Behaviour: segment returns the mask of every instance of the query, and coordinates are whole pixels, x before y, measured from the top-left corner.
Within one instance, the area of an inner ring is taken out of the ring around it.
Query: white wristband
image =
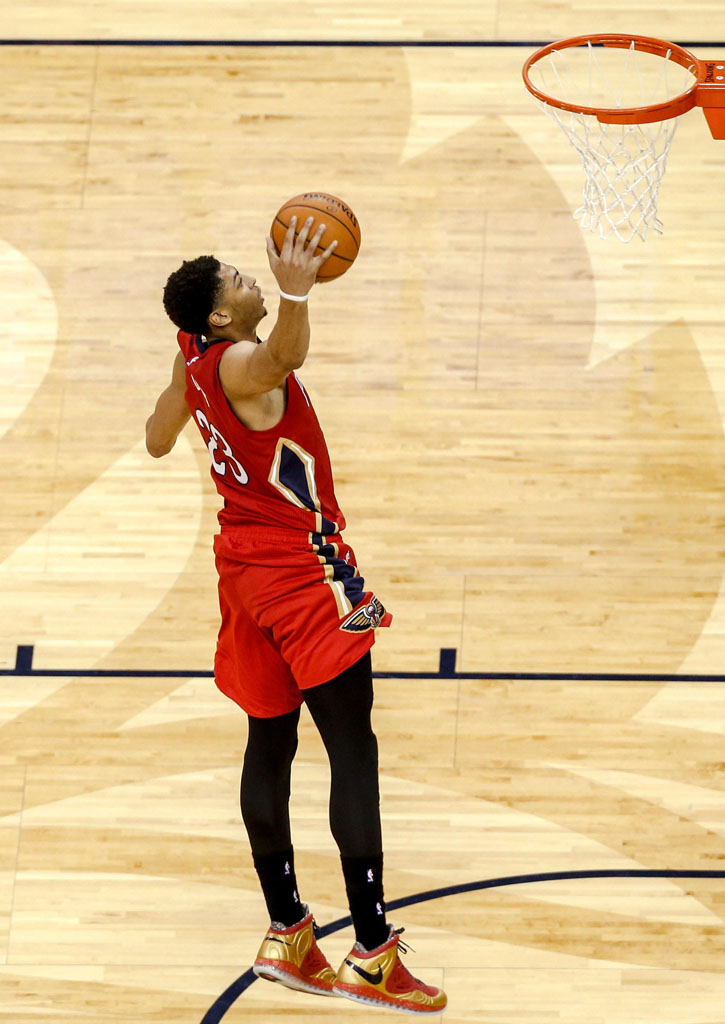
[[[303,296],[292,295],[280,290],[279,294],[283,298],[287,299],[294,302],[303,302],[307,301],[309,293]]]

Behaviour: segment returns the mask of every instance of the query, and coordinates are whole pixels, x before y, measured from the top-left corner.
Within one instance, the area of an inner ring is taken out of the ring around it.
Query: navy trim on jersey
[[[347,562],[337,554],[336,545],[326,544],[324,536],[314,532],[311,536],[313,545],[318,555],[323,559],[325,564],[333,567],[332,580],[342,582],[346,597],[354,609],[364,599],[364,579],[360,576],[356,567]]]
[[[297,497],[304,506],[312,511],[317,511],[317,505],[310,491],[309,481],[305,465],[297,453],[285,444],[282,448],[280,455],[279,479],[282,484]]]
[[[231,342],[233,339],[221,338],[216,338],[210,341],[206,339],[204,335],[200,334],[194,334],[192,337],[192,343],[196,351],[199,355],[203,355],[206,351],[214,345],[224,342]],[[256,344],[262,344],[261,340],[257,335],[256,340]]]
[[[213,339],[212,341],[206,340],[204,335],[196,334],[193,337],[193,344],[197,353],[202,356],[212,346],[221,342],[231,340],[229,339]]]
[[[309,468],[294,448],[283,437],[279,458],[278,479],[280,484],[288,491],[306,508],[319,514],[322,534],[333,535],[339,532],[338,524],[326,518],[321,510],[318,496],[312,494],[310,472]]]

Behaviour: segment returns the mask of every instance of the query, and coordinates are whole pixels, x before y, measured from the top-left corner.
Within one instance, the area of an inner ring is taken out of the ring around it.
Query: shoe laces
[[[404,926],[398,929],[393,929],[392,934],[398,936],[398,950],[405,954],[411,951],[416,952],[412,946],[403,940],[400,939],[400,936],[405,930]],[[401,969],[419,985],[423,985],[422,981],[413,975],[403,966],[401,961],[400,965]]]
[[[415,953],[415,949],[405,941],[398,938],[398,948],[405,954],[411,951]],[[405,930],[404,926],[400,928],[393,930],[393,934],[399,937]]]

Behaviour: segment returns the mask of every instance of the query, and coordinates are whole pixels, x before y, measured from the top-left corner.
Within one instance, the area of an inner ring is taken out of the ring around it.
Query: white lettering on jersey
[[[240,484],[247,484],[249,479],[247,472],[235,456],[227,440],[207,418],[201,409],[197,409],[194,414],[199,425],[209,436],[206,440],[214,471],[221,477],[226,476],[227,466],[231,469],[232,474]]]

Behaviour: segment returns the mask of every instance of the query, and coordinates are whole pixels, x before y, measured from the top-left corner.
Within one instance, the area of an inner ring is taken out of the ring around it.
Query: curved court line
[[[58,335],[58,312],[53,290],[44,271],[25,253],[0,237],[0,277],[3,307],[3,330],[0,342],[2,357],[4,390],[2,407],[0,411],[0,436],[4,435],[19,421],[30,405],[47,376],[55,354]]]
[[[677,870],[619,869],[613,870],[570,871],[511,876],[472,882],[425,891],[385,903],[386,911],[392,910],[453,895],[493,888],[539,882],[581,879],[606,878],[725,878],[725,871],[709,870],[695,870],[691,871]],[[205,1014],[200,1024],[218,1024],[235,1001],[258,979],[250,967],[225,990]],[[351,916],[347,915],[320,928],[318,935],[323,938],[352,924]]]

